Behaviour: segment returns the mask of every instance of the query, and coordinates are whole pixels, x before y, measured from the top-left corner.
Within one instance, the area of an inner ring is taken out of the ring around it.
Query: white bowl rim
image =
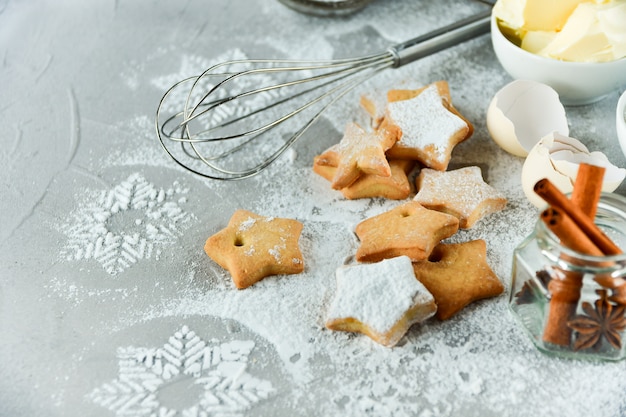
[[[619,135],[620,131],[626,133],[626,91],[624,91],[619,98],[616,110],[616,120],[618,133]],[[622,139],[626,140],[626,136]]]

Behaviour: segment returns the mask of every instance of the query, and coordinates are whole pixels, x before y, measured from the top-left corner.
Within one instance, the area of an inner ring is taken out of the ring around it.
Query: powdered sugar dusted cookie
[[[303,226],[298,220],[261,216],[247,210],[237,210],[231,218],[226,228],[208,238],[205,244],[204,249],[208,256],[225,269],[229,271],[236,287],[241,289],[246,288],[267,276],[281,274],[293,274],[302,272],[304,268],[303,258],[299,248],[298,242]]]
[[[415,279],[411,262],[408,257],[402,256],[370,264],[357,264],[340,267],[336,272],[337,290],[327,316],[326,327],[333,330],[363,333],[384,346],[392,347],[399,341],[413,324],[421,322],[433,316],[436,310],[434,298],[422,284]]]
[[[417,162],[409,160],[392,159],[388,161],[391,171],[391,176],[385,177],[374,175],[365,175],[361,177],[348,187],[341,190],[342,194],[349,199],[354,199],[376,197],[380,197],[393,200],[402,200],[407,198],[411,193],[412,188],[408,178],[408,175],[415,166]]]
[[[424,284],[434,297],[437,305],[437,319],[446,320],[474,301],[498,295],[504,291],[504,287],[488,264],[486,257],[486,244],[484,240],[474,240],[469,242],[454,244],[440,244],[436,246],[427,260],[413,263],[414,272],[418,280]]]
[[[418,193],[413,199],[425,207],[450,214],[460,219],[459,228],[470,228],[484,216],[503,209],[507,201],[505,197],[494,188],[484,182],[480,168],[476,166],[472,166],[455,170],[442,172],[430,169],[422,169],[416,181]]]
[[[430,86],[436,86],[437,90],[443,101],[444,106],[453,113],[465,121],[469,129],[465,139],[469,138],[473,134],[474,128],[471,122],[460,113],[453,105],[449,87],[449,84],[444,80],[440,80],[426,86],[415,89],[395,89],[387,91],[387,101],[391,102],[403,100],[408,100],[414,98]]]
[[[332,181],[336,173],[340,160],[340,156],[337,150],[339,144],[335,144],[329,148],[321,154],[314,157],[313,164],[313,171],[327,180]]]
[[[416,96],[407,99],[389,102],[381,128],[398,135],[398,141],[387,153],[390,158],[414,159],[419,161],[427,167],[439,170],[446,170],[451,158],[452,151],[457,144],[469,137],[471,133],[471,124],[452,110],[448,99],[441,92],[437,84],[432,84],[419,91]]]
[[[355,231],[361,242],[356,254],[356,260],[363,262],[375,262],[388,258],[405,255],[414,261],[426,259],[432,250],[441,240],[451,236],[457,231],[459,222],[456,217],[426,208],[414,201],[410,201],[383,213],[365,220],[357,225]]]
[[[411,185],[408,178],[408,175],[414,167],[416,163],[415,161],[394,159],[389,161],[391,173],[389,177],[370,174],[363,175],[350,185],[340,190],[343,195],[348,199],[355,199],[377,197],[398,200],[406,199],[411,194]],[[314,157],[313,169],[317,174],[330,181],[334,177],[339,158],[333,146],[321,155]]]
[[[387,101],[386,96],[387,95],[377,89],[376,91],[368,92],[361,95],[360,100],[360,105],[367,112],[371,119],[371,126],[375,129],[379,127],[384,117]]]
[[[333,150],[339,157],[339,162],[334,176],[331,183],[332,188],[339,190],[348,186],[358,179],[363,174],[371,174],[383,176],[391,176],[391,171],[385,153],[396,141],[396,136],[387,134],[385,130],[380,130],[369,132],[361,128],[358,124],[352,122],[347,125],[344,135],[339,143]]]

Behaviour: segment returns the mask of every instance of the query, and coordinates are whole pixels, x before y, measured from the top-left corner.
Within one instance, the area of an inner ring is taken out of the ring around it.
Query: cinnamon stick
[[[579,272],[561,270],[558,278],[552,279],[548,285],[548,289],[551,295],[549,310],[542,338],[546,342],[564,346],[570,346],[572,331],[566,323],[575,315],[580,296],[583,276]],[[583,163],[579,167],[570,201],[561,193],[555,193],[556,199],[561,203],[578,209],[592,222],[595,217],[601,193],[605,168]],[[602,257],[603,253],[571,217],[557,209],[553,207],[543,211],[541,218],[552,232],[560,238],[562,244],[580,253]],[[540,183],[538,189],[544,192],[546,187],[542,187]],[[554,192],[549,182],[550,192]]]
[[[541,212],[541,219],[546,225],[560,240],[562,245],[582,254],[597,256],[603,256],[604,254],[584,232],[568,215],[553,207],[551,207]]]
[[[595,217],[597,206],[601,193],[601,186],[606,169],[603,167],[582,163],[579,167],[571,198],[572,202],[583,210],[588,215],[592,218]],[[594,279],[602,286],[612,290],[612,294],[609,299],[619,304],[626,305],[626,279],[619,277],[603,276],[599,276]]]
[[[535,184],[534,191],[553,207],[558,209],[570,217],[591,240],[602,252],[605,255],[616,255],[622,253],[621,249],[596,226],[593,219],[587,216],[580,208],[576,206],[548,179],[542,179]]]
[[[590,218],[594,219],[596,215],[598,203],[601,195],[603,180],[606,168],[585,163],[580,163],[571,196],[571,203],[577,207]]]

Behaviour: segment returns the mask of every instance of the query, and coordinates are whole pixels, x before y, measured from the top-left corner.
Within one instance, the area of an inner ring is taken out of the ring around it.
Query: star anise
[[[516,299],[516,303],[520,305],[523,304],[528,304],[535,303],[536,299],[533,288],[535,285],[528,282],[527,280],[523,285],[521,289],[515,295]]]
[[[595,309],[591,303],[583,302],[582,309],[587,314],[577,315],[566,324],[577,333],[574,343],[574,350],[588,349],[599,345],[603,337],[616,349],[621,349],[621,337],[620,333],[626,329],[626,318],[624,314],[626,310],[626,306],[617,306],[611,303],[606,290],[598,290],[597,292],[601,297],[595,301]]]
[[[550,282],[552,278],[550,274],[547,270],[541,270],[536,272],[536,277],[540,280],[543,285],[544,288],[547,288],[549,283]]]
[[[620,305],[626,305],[626,280],[622,277],[615,277],[599,275],[594,279],[602,286],[611,290],[612,294],[608,299]]]
[[[537,299],[535,292],[540,290],[537,289],[538,285],[534,281],[528,280],[523,285],[521,289],[515,295],[517,304],[529,304],[534,303]],[[541,283],[545,290],[551,278],[550,274],[545,270],[541,270],[536,273],[536,277]]]

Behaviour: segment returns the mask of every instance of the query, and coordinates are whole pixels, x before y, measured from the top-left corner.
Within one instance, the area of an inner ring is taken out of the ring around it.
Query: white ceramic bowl
[[[621,149],[626,157],[626,90],[621,96],[618,102],[616,112],[616,129],[619,142]]]
[[[491,22],[491,32],[492,42],[496,56],[505,70],[515,79],[527,79],[547,84],[557,91],[562,102],[566,105],[580,105],[592,103],[599,100],[609,93],[626,84],[626,58],[609,62],[593,63],[566,62],[540,56],[524,50],[509,41],[501,32],[494,15],[492,13]]]

